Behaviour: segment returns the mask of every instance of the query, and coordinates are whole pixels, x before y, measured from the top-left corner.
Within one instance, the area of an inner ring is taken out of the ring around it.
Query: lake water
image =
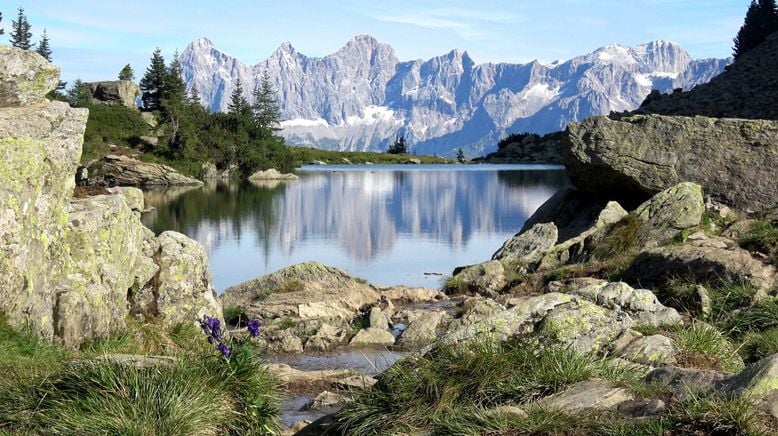
[[[212,184],[198,189],[178,188],[146,192],[147,204],[157,208],[143,217],[144,223],[157,233],[167,230],[182,232],[206,247],[216,289],[220,293],[227,287],[299,262],[314,260],[344,269],[351,274],[377,284],[439,287],[442,275],[449,275],[454,267],[484,261],[521,227],[530,214],[567,182],[561,167],[536,165],[406,165],[399,166],[350,165],[346,166],[306,166],[297,170],[300,180],[291,182]]]

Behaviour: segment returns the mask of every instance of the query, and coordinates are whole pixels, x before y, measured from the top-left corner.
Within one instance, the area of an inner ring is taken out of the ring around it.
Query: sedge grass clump
[[[741,371],[744,367],[744,363],[731,343],[714,327],[703,322],[694,322],[684,327],[675,327],[671,332],[675,345],[678,350],[677,360],[680,365],[686,367],[721,370],[735,373]]]
[[[750,332],[757,332],[764,331],[778,327],[778,299],[772,298],[752,305],[731,315],[725,325],[728,332],[734,336],[741,335]]]
[[[671,434],[708,435],[764,435],[771,434],[770,430],[762,420],[759,410],[746,397],[727,397],[715,394],[698,394],[690,393],[689,398],[672,406],[669,411],[668,418],[671,423],[670,429]]]
[[[541,347],[536,343],[528,341],[511,344],[499,344],[489,341],[478,341],[465,344],[440,346],[424,355],[404,360],[387,370],[374,388],[360,395],[355,402],[345,408],[341,415],[344,432],[348,434],[371,434],[375,432],[411,432],[434,428],[436,422],[447,419],[464,405],[472,407],[489,408],[504,404],[526,404],[560,391],[571,384],[597,377],[604,378],[619,377],[624,374],[616,370],[608,362],[589,355],[578,354],[573,350],[557,346]]]
[[[775,222],[767,220],[760,220],[753,224],[739,239],[739,245],[744,248],[751,251],[756,251],[767,255],[770,260],[774,265],[778,265],[778,227]]]
[[[740,354],[746,363],[752,363],[764,358],[778,353],[778,328],[772,328],[764,331],[754,332],[750,332],[744,335],[741,340],[741,345],[739,348]]]

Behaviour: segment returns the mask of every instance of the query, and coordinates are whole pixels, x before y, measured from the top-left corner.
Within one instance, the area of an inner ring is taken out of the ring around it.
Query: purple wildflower
[[[248,327],[247,327],[251,337],[256,337],[259,335],[260,331],[260,321],[255,319],[256,320],[252,320],[248,321]]]
[[[216,347],[216,351],[217,350],[222,353],[225,358],[229,359],[231,350],[230,349],[227,345],[223,343],[219,343]]]

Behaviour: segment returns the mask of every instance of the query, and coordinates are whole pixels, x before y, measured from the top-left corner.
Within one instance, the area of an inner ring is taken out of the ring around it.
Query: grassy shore
[[[0,384],[0,434],[121,434],[144,435],[173,434],[271,434],[278,429],[279,398],[277,383],[266,371],[263,361],[248,347],[236,347],[229,361],[218,355],[208,343],[201,331],[193,326],[180,327],[171,333],[166,333],[155,325],[131,323],[127,333],[84,345],[80,350],[69,350],[39,339],[33,335],[12,329],[0,318]],[[132,364],[104,358],[112,353],[164,356],[146,364]]]
[[[441,164],[452,163],[453,161],[436,156],[422,155],[393,154],[376,152],[339,151],[323,150],[307,147],[297,147],[293,146],[289,148],[296,166],[318,161],[328,164],[363,164],[369,162],[375,164],[399,164],[406,163],[411,159],[417,159],[423,164]]]

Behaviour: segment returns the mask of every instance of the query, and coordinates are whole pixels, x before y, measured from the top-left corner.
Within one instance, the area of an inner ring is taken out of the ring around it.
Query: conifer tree
[[[161,113],[163,121],[169,129],[168,134],[169,138],[168,143],[173,150],[180,151],[183,149],[190,138],[189,131],[186,127],[189,127],[186,110],[187,102],[186,87],[182,77],[181,64],[176,52],[167,72],[164,82],[164,96],[161,101]]]
[[[760,44],[771,34],[778,31],[778,10],[775,0],[752,0],[746,15],[743,25],[734,40],[733,56],[735,60],[739,59],[742,55]]]
[[[41,39],[36,50],[36,52],[42,56],[45,59],[50,62],[52,61],[51,54],[52,56],[52,50],[50,49],[49,40],[46,29],[44,29],[42,34]]]
[[[140,87],[142,91],[142,95],[141,99],[145,109],[151,111],[159,109],[163,98],[165,97],[165,84],[168,74],[164,59],[159,48],[156,48],[152,55],[149,66],[140,82]]]
[[[4,30],[1,26],[0,28],[0,35],[3,35],[4,34]],[[2,22],[2,12],[0,12],[0,22]]]
[[[267,137],[272,136],[274,132],[280,130],[279,125],[281,120],[280,115],[280,110],[275,91],[271,82],[269,74],[266,69],[262,74],[260,85],[254,89],[253,94],[254,101],[251,107],[254,123],[258,131],[260,137]]]
[[[84,107],[88,106],[92,95],[88,85],[79,79],[76,79],[71,87],[67,92],[66,97],[70,105],[74,107]]]
[[[228,113],[232,115],[242,117],[246,115],[250,110],[250,106],[247,100],[243,95],[243,89],[242,82],[239,77],[236,81],[235,87],[230,97],[230,102],[228,106]]]
[[[120,71],[118,77],[119,80],[130,80],[130,81],[135,79],[134,71],[130,64],[126,64]]]
[[[31,42],[32,34],[30,30],[31,27],[24,13],[24,9],[19,6],[17,20],[12,21],[12,31],[10,35],[10,41],[12,46],[26,50],[31,49],[33,45]]]

